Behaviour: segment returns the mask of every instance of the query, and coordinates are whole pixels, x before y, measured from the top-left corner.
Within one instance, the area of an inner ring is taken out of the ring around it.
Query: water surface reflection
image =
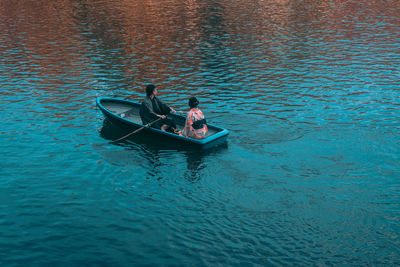
[[[187,146],[178,146],[175,144],[171,144],[149,137],[137,134],[124,141],[120,142],[117,146],[104,143],[98,143],[92,145],[95,150],[104,157],[107,162],[121,167],[134,168],[138,166],[143,167],[149,170],[147,178],[163,179],[157,168],[164,165],[169,165],[176,161],[176,157],[180,158],[184,158],[186,162],[186,166],[183,165],[183,161],[179,166],[174,166],[178,172],[183,172],[186,179],[193,182],[198,181],[201,177],[201,170],[208,167],[205,163],[204,158],[210,155],[214,155],[217,153],[222,153],[229,147],[226,143],[205,151],[193,149]],[[100,131],[101,136],[108,140],[115,140],[127,134],[127,132],[115,126],[107,118],[103,122],[103,126]]]

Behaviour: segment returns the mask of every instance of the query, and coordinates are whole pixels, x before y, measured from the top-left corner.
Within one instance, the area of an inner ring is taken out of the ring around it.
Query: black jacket
[[[157,115],[166,115],[170,113],[171,112],[171,108],[157,97],[154,97],[152,100],[150,97],[146,96],[141,104],[140,111],[140,115],[142,122],[144,125],[154,121],[154,120],[158,119]]]

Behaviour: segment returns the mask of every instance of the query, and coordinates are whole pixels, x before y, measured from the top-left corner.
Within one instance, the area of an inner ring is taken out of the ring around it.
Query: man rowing
[[[154,121],[160,118],[160,120],[153,124],[152,127],[160,129],[163,131],[168,131],[172,132],[176,129],[176,124],[170,119],[165,116],[171,113],[176,113],[176,111],[163,102],[157,97],[157,92],[158,94],[156,87],[152,84],[146,85],[146,96],[142,102],[139,113],[143,124],[145,125]]]

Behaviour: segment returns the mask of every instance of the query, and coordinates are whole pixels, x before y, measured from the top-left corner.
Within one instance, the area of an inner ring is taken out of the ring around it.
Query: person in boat
[[[196,97],[191,97],[189,100],[189,104],[190,110],[186,118],[185,126],[182,132],[182,135],[188,137],[194,138],[196,139],[200,139],[204,138],[208,130],[205,117],[202,111],[198,108],[199,102]]]
[[[176,113],[176,111],[160,100],[157,96],[157,88],[152,84],[146,85],[146,96],[142,102],[139,113],[143,124],[145,125],[154,121],[160,118],[160,120],[153,124],[152,127],[160,129],[164,131],[168,131],[172,132],[176,129],[176,124],[172,120],[167,118],[167,115],[172,112],[172,113]]]

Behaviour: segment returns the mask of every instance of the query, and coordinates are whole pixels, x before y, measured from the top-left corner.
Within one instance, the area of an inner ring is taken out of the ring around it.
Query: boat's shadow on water
[[[158,179],[162,179],[163,174],[158,171],[164,163],[171,164],[176,161],[175,157],[184,157],[186,162],[186,168],[184,171],[185,178],[191,182],[195,182],[201,178],[201,170],[206,167],[205,160],[208,156],[225,151],[228,147],[226,142],[220,145],[207,150],[194,149],[187,145],[183,145],[179,143],[167,142],[150,137],[145,134],[139,132],[132,135],[129,139],[113,144],[94,144],[93,148],[109,163],[116,166],[131,168],[132,167],[141,167],[148,170],[147,177]],[[106,119],[105,119],[100,130],[100,136],[107,140],[113,141],[130,133],[122,129]]]

